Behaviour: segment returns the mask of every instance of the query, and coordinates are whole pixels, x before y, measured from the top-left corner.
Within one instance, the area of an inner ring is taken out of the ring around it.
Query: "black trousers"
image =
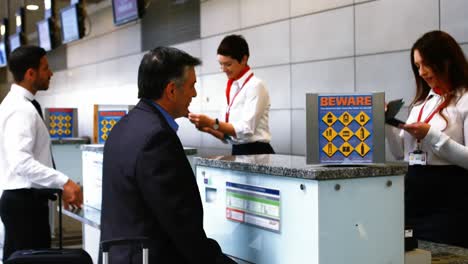
[[[468,248],[468,171],[458,166],[409,166],[405,181],[405,224],[409,227],[413,228],[413,235],[418,239],[459,246]]]
[[[251,143],[233,145],[232,148],[232,155],[245,155],[264,154],[275,154],[274,150],[273,149],[269,143],[259,142],[255,142]]]
[[[0,216],[5,228],[5,237],[3,255],[3,261],[7,260],[10,255],[17,250],[28,249],[33,249],[50,248],[51,244],[51,239],[49,221],[49,211],[48,202],[50,195],[45,194],[38,189],[19,189],[15,190],[5,190],[0,200]]]

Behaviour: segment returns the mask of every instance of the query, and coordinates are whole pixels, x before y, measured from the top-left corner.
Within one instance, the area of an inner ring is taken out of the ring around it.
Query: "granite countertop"
[[[427,241],[423,241],[419,240],[418,243],[418,248],[425,250],[430,251],[432,256],[432,263],[436,264],[468,264],[468,249],[460,247],[437,243]]]
[[[104,144],[89,144],[85,145],[82,145],[81,148],[82,151],[100,152],[103,152],[104,148]]]
[[[82,145],[81,148],[82,151],[86,151],[102,153],[104,149],[104,144],[90,144],[86,145]],[[184,147],[184,151],[187,156],[194,155],[198,154],[197,153],[197,149],[195,148],[188,147]]]
[[[184,151],[187,156],[194,155],[196,155],[198,152],[196,148],[186,147],[184,147]]]
[[[88,137],[78,137],[76,138],[55,138],[51,139],[51,143],[54,145],[58,145],[73,144],[89,144],[90,142],[90,138]]]
[[[379,164],[357,165],[312,165],[306,164],[306,156],[278,155],[274,154],[272,155],[255,155],[233,156],[223,156],[197,157],[194,159],[195,165],[248,172],[280,176],[318,180],[328,180],[339,179],[356,178],[373,177],[395,175],[402,175],[406,174],[407,168],[407,164],[402,162]]]

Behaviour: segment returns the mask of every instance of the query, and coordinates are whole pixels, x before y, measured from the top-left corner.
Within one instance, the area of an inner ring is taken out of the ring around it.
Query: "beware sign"
[[[377,116],[384,115],[384,93],[376,93],[374,94],[308,94],[306,104],[307,110],[307,156],[308,163],[351,164],[362,164],[378,162],[383,162],[385,158],[385,153],[384,144],[379,143],[378,159],[374,158],[376,142],[375,133],[378,135],[378,142],[384,142],[383,117],[376,120],[374,116],[377,112]],[[382,110],[375,111],[376,107]],[[316,162],[308,162],[311,160]]]

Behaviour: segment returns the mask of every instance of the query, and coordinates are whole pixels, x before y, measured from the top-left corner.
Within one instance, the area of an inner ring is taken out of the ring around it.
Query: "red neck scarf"
[[[433,92],[440,96],[442,96],[445,92],[444,90],[438,87],[434,87],[433,89],[432,87]]]
[[[227,104],[229,105],[230,103],[230,93],[233,82],[240,79],[241,78],[250,70],[250,67],[248,66],[246,66],[239,74],[236,78],[232,79],[229,79],[227,84],[226,93]]]

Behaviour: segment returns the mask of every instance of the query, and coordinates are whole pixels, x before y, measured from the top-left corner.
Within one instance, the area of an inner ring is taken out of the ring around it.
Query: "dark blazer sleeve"
[[[189,263],[215,263],[223,254],[216,242],[208,239],[203,228],[203,211],[200,196],[194,176],[179,140],[173,131],[164,130],[157,133],[147,141],[143,150],[138,157],[136,169],[137,181],[144,200],[154,218],[172,241],[177,249]]]

